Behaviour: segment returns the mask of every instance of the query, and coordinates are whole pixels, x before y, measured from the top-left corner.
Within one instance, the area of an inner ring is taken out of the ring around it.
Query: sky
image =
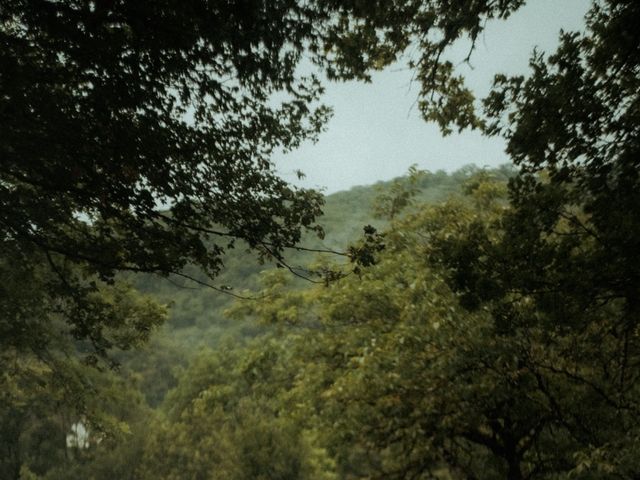
[[[374,74],[371,83],[356,82],[328,83],[323,102],[333,108],[334,114],[317,143],[308,143],[291,153],[278,155],[274,159],[278,173],[288,181],[299,186],[321,189],[327,194],[348,189],[356,185],[367,185],[404,175],[414,163],[421,169],[434,172],[440,170],[453,171],[467,164],[493,167],[509,162],[503,139],[482,137],[479,133],[467,131],[443,137],[435,124],[430,124],[421,119],[416,103],[419,88],[405,64],[399,63]],[[526,74],[531,53],[535,47],[542,52],[552,53],[557,45],[559,31],[582,31],[584,27],[584,16],[590,4],[590,0],[529,0],[527,4],[505,21],[490,22],[479,38],[469,66],[460,64],[459,70],[467,79],[468,84],[479,98],[488,92],[495,73]],[[461,42],[454,46],[450,59],[456,63],[467,55],[469,44]],[[304,172],[306,177],[300,181],[296,175],[296,169]]]

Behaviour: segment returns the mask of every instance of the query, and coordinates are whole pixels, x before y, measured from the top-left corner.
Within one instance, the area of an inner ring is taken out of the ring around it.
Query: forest
[[[0,480],[410,480],[640,479],[640,3],[633,0],[592,0],[582,32],[561,31],[556,52],[531,52],[528,75],[510,76],[497,71],[489,94],[478,99],[448,54],[461,38],[474,47],[488,23],[508,21],[525,0],[3,0],[0,7]],[[498,168],[464,167],[452,172],[411,169],[402,177],[329,195],[285,182],[276,171],[272,155],[318,140],[332,112],[322,101],[326,82],[360,80],[403,60],[420,86],[417,109],[445,135],[469,129],[504,141],[511,163]]]

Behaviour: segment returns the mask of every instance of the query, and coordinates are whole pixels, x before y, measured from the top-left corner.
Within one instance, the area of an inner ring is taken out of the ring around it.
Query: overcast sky
[[[499,139],[487,139],[474,132],[468,132],[442,137],[437,126],[423,122],[415,105],[419,85],[411,82],[411,72],[401,63],[374,75],[371,84],[353,82],[328,84],[324,102],[334,108],[334,114],[318,143],[305,145],[296,151],[276,158],[277,171],[290,182],[306,187],[321,188],[327,193],[344,190],[356,185],[366,185],[404,175],[412,164],[417,164],[419,168],[434,171],[441,169],[452,171],[466,164],[474,163],[480,166],[496,166],[510,161],[504,152],[504,143]],[[467,78],[469,86],[480,96],[488,92],[494,73],[521,74],[527,73],[529,57],[534,47],[551,54],[555,49],[560,28],[568,31],[583,30],[585,14],[590,4],[590,0],[529,0],[526,5],[506,21],[491,22],[477,43],[476,50],[471,60],[473,69],[463,65],[460,70]],[[455,46],[451,60],[464,59],[469,44]],[[297,180],[295,173],[299,168],[307,177],[301,181]]]

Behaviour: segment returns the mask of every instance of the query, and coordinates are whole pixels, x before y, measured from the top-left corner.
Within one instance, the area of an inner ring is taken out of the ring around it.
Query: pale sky
[[[355,185],[366,185],[404,175],[412,164],[429,171],[445,170],[452,171],[466,164],[474,163],[479,166],[495,166],[508,162],[502,139],[486,139],[474,131],[442,137],[437,126],[423,121],[415,104],[419,85],[411,83],[412,73],[401,63],[374,75],[370,84],[360,82],[328,83],[323,102],[333,107],[334,114],[326,130],[316,144],[306,144],[296,151],[275,158],[278,172],[287,180],[297,185],[324,189],[325,194],[348,189]],[[590,0],[529,0],[527,4],[507,20],[490,22],[478,41],[471,63],[474,69],[462,64],[459,71],[467,77],[468,83],[480,98],[489,91],[494,73],[527,74],[530,55],[535,46],[541,51],[551,53],[556,49],[560,28],[567,31],[584,30],[584,16],[590,5]],[[469,44],[460,44],[454,49],[450,58],[456,63],[466,56]],[[294,172],[299,169],[307,175],[305,179],[298,181]]]

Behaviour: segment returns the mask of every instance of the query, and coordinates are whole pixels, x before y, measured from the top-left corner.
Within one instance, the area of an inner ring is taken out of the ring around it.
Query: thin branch
[[[226,289],[218,287],[209,283],[198,279],[190,275],[180,272],[172,272],[169,274],[184,278],[197,284],[211,289],[216,291],[233,297],[238,299],[247,300],[258,300],[263,299],[268,297],[268,295],[252,296],[246,296],[237,294],[230,291]]]
[[[229,232],[216,230],[179,221],[172,217],[157,211],[151,209],[150,213],[174,224],[196,231],[213,235],[237,239],[246,239],[241,235]],[[282,248],[293,249],[299,251],[303,251],[317,253],[335,254],[341,256],[348,256],[348,253],[327,248],[312,248],[289,244],[285,244]],[[260,243],[271,247],[275,246],[272,242],[262,241]]]
[[[291,266],[287,262],[283,260],[282,256],[272,251],[266,243],[261,242],[260,244],[266,251],[270,255],[278,261],[278,264],[284,267],[291,273],[295,276],[300,278],[311,283],[320,284],[325,283],[320,280],[315,280],[302,274],[298,272]]]

